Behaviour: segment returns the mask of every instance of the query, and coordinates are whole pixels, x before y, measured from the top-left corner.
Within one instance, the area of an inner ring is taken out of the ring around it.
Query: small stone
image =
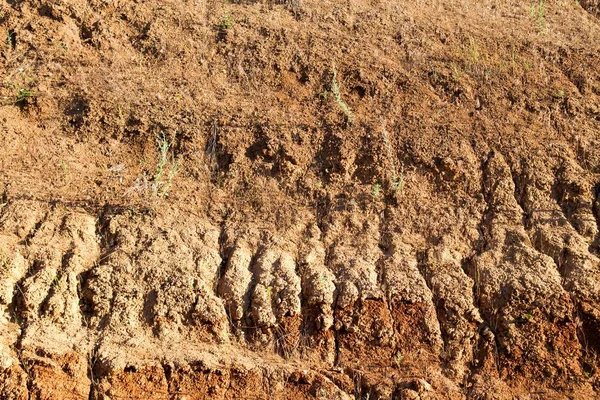
[[[417,386],[419,393],[426,392],[428,392],[432,390],[432,386],[425,380],[421,378],[418,378],[416,384],[417,382]]]

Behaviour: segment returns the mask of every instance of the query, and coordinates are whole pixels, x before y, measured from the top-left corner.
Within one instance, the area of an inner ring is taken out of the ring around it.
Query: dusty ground
[[[1,0],[0,13],[0,399],[299,399],[594,399],[600,397],[600,10],[599,1],[369,1]]]

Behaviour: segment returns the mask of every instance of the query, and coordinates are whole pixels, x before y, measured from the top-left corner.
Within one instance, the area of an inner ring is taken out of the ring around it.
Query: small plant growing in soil
[[[544,0],[540,0],[536,3],[531,4],[530,9],[530,16],[535,22],[537,28],[540,32],[545,30],[546,26],[545,19],[545,7]]]
[[[10,83],[8,84],[16,91],[13,98],[12,103],[16,105],[23,105],[27,103],[28,99],[34,97],[34,93],[31,89],[23,87],[14,83]]]
[[[404,357],[400,351],[397,351],[395,355],[394,354],[394,358],[395,366],[397,367],[401,366],[404,359]]]
[[[62,178],[66,181],[68,182],[70,180],[69,167],[67,163],[65,161],[61,160],[58,164],[58,166],[60,169],[62,173]]]
[[[14,91],[12,95],[3,97],[2,99],[8,101],[5,103],[2,105],[25,105],[28,101],[28,99],[35,97],[34,92],[29,88],[15,82],[9,81],[5,81],[5,85],[12,89]]]
[[[528,322],[532,320],[531,319],[534,317],[531,314],[527,313],[521,315],[521,319]]]
[[[374,200],[377,200],[379,198],[381,191],[381,185],[379,184],[374,184],[372,187],[372,196]]]
[[[467,55],[469,63],[474,64],[479,64],[482,60],[482,56],[481,52],[479,48],[479,44],[472,38],[470,38],[467,50]]]
[[[16,35],[15,31],[11,30],[8,30],[6,33],[6,47],[9,49],[14,49],[16,46]]]
[[[65,175],[68,173],[68,166],[64,161],[60,161],[59,164],[59,166]]]
[[[347,104],[342,100],[339,85],[337,81],[337,72],[334,66],[333,71],[333,75],[331,83],[331,91],[336,102],[348,119],[349,122],[352,122],[353,118],[353,114],[351,110]]]
[[[33,94],[31,90],[23,88],[22,88],[20,89],[19,89],[15,99],[15,103],[20,103],[24,102],[29,98],[33,96]]]
[[[225,30],[226,30],[232,27],[234,23],[231,14],[223,14],[220,19],[220,23],[219,25],[220,29]]]
[[[158,139],[157,143],[159,152],[159,159],[156,168],[151,187],[153,196],[163,197],[168,196],[168,192],[172,184],[172,182],[180,167],[180,159],[175,159],[174,155],[168,156],[172,147],[173,141],[169,141],[163,133]],[[164,178],[165,172],[167,175],[165,180]]]
[[[453,76],[455,82],[459,82],[461,77],[462,72],[460,68],[456,63],[452,63],[451,68],[452,68]]]

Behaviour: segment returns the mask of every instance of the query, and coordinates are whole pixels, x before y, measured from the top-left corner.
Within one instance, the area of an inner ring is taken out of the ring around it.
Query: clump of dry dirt
[[[0,3],[0,393],[0,399],[225,399],[254,398],[385,399],[593,399],[600,397],[600,36],[597,2],[421,1],[179,1],[15,0]]]

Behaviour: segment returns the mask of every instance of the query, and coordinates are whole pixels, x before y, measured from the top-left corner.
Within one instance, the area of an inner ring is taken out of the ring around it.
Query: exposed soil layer
[[[328,1],[193,1],[7,0],[0,3],[0,399],[595,399],[600,398],[600,13],[597,1]]]

